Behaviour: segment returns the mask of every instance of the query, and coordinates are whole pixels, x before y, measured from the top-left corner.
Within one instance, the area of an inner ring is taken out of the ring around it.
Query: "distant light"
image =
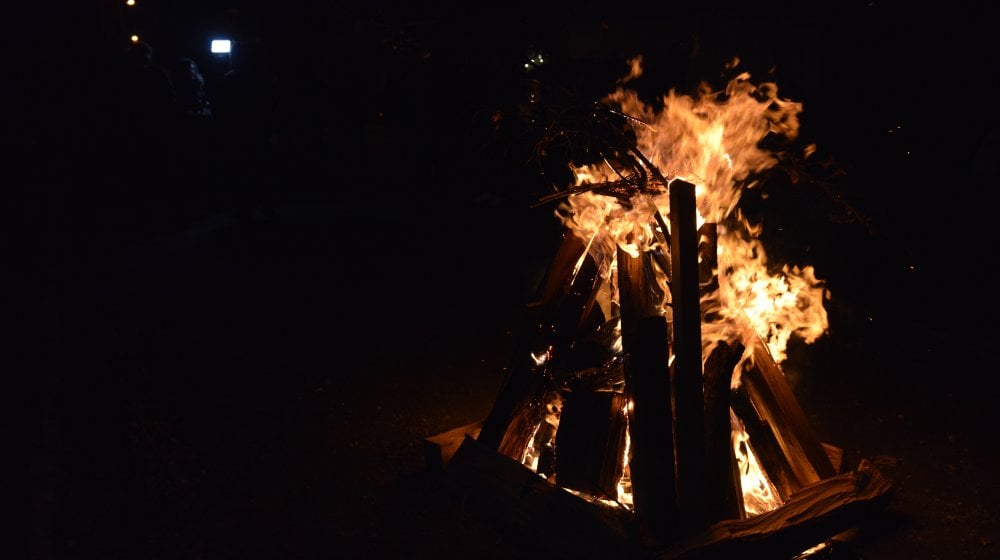
[[[136,0],[126,0],[126,5],[130,6],[134,6],[136,4]]]
[[[212,53],[221,54],[231,53],[231,40],[227,39],[212,39],[210,49]]]
[[[139,36],[134,34],[130,36],[130,41],[133,43],[138,43],[139,41]]]

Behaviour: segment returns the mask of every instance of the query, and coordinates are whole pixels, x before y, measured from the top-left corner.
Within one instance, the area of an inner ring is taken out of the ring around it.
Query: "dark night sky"
[[[523,79],[533,77],[564,85],[582,99],[596,98],[611,89],[629,57],[642,53],[646,60],[646,75],[634,85],[651,99],[671,88],[690,92],[702,79],[721,88],[724,63],[737,56],[756,80],[775,80],[784,96],[804,103],[802,139],[818,144],[817,159],[827,158],[846,173],[835,181],[837,194],[869,216],[881,234],[901,240],[898,266],[934,269],[939,247],[954,247],[961,263],[977,257],[967,231],[989,236],[989,194],[996,171],[998,111],[991,98],[998,87],[994,8],[987,2],[924,4],[863,1],[753,5],[658,4],[629,11],[561,3],[540,5],[495,3],[459,6],[434,3],[368,3],[357,7],[317,2],[287,6],[263,2],[140,4],[121,26],[145,28],[163,58],[187,53],[202,61],[211,82],[218,70],[203,49],[213,32],[229,32],[237,40],[233,64],[272,73],[277,83],[276,118],[296,123],[305,139],[322,134],[328,149],[324,153],[354,174],[383,173],[389,188],[406,190],[407,170],[415,160],[430,160],[453,173],[418,188],[448,197],[482,189],[525,201],[547,187],[534,168],[514,159],[529,149],[531,138],[489,139],[485,118],[495,110],[508,110],[524,98]],[[380,154],[376,172],[358,164],[357,141],[378,124],[404,130],[394,159],[402,170],[394,175]],[[549,63],[531,77],[519,69],[533,48],[546,53]],[[463,175],[488,167],[495,170],[471,187]],[[474,147],[492,141],[511,143],[478,151]],[[194,15],[196,5],[206,15]]]

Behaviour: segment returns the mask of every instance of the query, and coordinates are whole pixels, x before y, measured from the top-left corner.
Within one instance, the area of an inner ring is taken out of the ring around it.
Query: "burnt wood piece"
[[[552,399],[552,393],[556,391],[556,378],[570,360],[572,345],[591,310],[600,284],[600,269],[591,257],[585,255],[580,268],[568,292],[559,303],[544,313],[549,319],[535,324],[535,335],[530,337],[536,341],[532,349],[521,357],[513,356],[514,364],[520,364],[522,375],[532,378],[527,385],[528,391],[521,394],[521,400],[515,405],[511,419],[498,447],[498,451],[510,457],[520,458],[537,426],[541,424],[546,412],[545,407]],[[550,357],[542,364],[535,363],[535,357],[547,353]]]
[[[665,544],[677,538],[678,523],[675,481],[673,435],[669,374],[669,334],[666,318],[657,313],[652,287],[655,282],[650,256],[645,251],[635,258],[619,248],[618,253],[618,281],[621,306],[622,342],[625,359],[625,393],[630,402],[629,421],[631,448],[629,466],[633,492],[633,501],[643,540]]]
[[[800,488],[837,474],[830,459],[812,428],[785,377],[771,355],[765,342],[758,336],[753,336],[753,364],[741,373],[742,384],[746,387],[751,400],[762,419],[768,422]]]
[[[566,393],[555,441],[555,470],[557,483],[561,486],[606,499],[617,500],[617,485],[622,476],[627,424],[625,413],[626,398],[623,394],[606,391],[600,392],[576,391]]]
[[[740,360],[740,348],[721,341],[712,350],[706,359],[704,369],[705,391],[705,445],[706,449],[705,472],[705,492],[704,499],[709,523],[729,519],[737,519],[745,517],[743,506],[740,474],[733,450],[730,393],[732,372]]]
[[[526,308],[504,381],[489,414],[484,421],[478,441],[487,446],[514,457],[522,452],[537,422],[532,423],[535,418],[540,419],[541,404],[539,396],[543,391],[547,382],[530,354],[546,352],[552,329],[552,319],[556,314],[555,310],[565,299],[571,288],[578,263],[585,257],[586,244],[571,232],[566,231],[563,240],[552,260],[536,297]]]
[[[804,488],[778,509],[747,519],[718,522],[697,536],[651,555],[654,560],[717,560],[759,558],[790,558],[850,528],[859,526],[870,520],[887,506],[894,492],[892,482],[867,461],[862,461],[856,470],[826,479]]]
[[[801,487],[835,475],[836,471],[821,442],[814,432],[783,373],[771,354],[766,343],[754,329],[749,319],[744,313],[734,322],[740,331],[739,339],[752,346],[752,363],[746,364],[740,374],[741,381],[761,420],[768,425],[794,475],[794,486]],[[727,276],[719,274],[719,282],[726,286]]]
[[[766,419],[762,418],[752,401],[746,387],[742,385],[731,393],[731,406],[738,419],[743,423],[744,430],[749,438],[749,445],[757,460],[783,502],[787,500],[795,491],[801,488],[776,438],[771,425]]]
[[[838,474],[842,474],[844,453],[842,448],[826,443],[822,443],[822,445],[826,454],[830,460],[835,472]]]
[[[729,519],[745,518],[740,475],[733,448],[730,395],[732,374],[740,359],[742,348],[721,340],[712,347],[704,362],[705,443],[706,449],[705,500],[709,523]],[[717,225],[713,223],[705,223],[698,230],[699,280],[702,320],[703,326],[718,319],[718,293],[719,283],[717,271],[718,264]]]
[[[672,272],[671,276],[673,351],[672,373],[678,504],[683,533],[691,533],[703,529],[707,524],[705,504],[705,464],[706,456],[701,334],[701,319],[698,254],[697,212],[694,185],[675,179],[670,185],[671,256]]]
[[[644,558],[646,553],[634,539],[631,514],[623,508],[613,508],[578,497],[541,477],[519,463],[467,437],[463,442],[445,469],[443,479],[464,504],[469,504],[503,530],[511,539],[524,545],[525,557],[600,559],[616,558],[635,559]]]
[[[440,472],[448,463],[467,435],[475,439],[481,431],[482,421],[454,428],[445,432],[424,438],[425,462],[429,472]]]

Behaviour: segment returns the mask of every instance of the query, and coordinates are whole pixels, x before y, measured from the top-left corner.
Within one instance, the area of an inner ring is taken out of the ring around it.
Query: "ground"
[[[499,387],[520,311],[554,247],[549,215],[516,207],[469,202],[434,220],[356,221],[348,208],[277,205],[271,218],[240,220],[225,212],[207,215],[197,223],[148,235],[74,244],[58,265],[50,290],[61,336],[44,392],[39,445],[33,464],[32,558],[524,558],[536,554],[437,482],[425,468],[422,438],[484,418]],[[831,335],[815,345],[795,349],[787,368],[802,403],[820,437],[854,455],[870,457],[897,488],[887,512],[832,549],[837,558],[996,558],[1000,525],[996,505],[1000,489],[991,468],[990,385],[976,386],[977,364],[951,355],[956,344],[970,352],[996,352],[934,325],[900,320],[871,321],[868,311],[845,301],[831,305]]]

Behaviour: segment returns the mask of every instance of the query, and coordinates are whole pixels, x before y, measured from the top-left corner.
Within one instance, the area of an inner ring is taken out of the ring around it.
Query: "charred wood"
[[[712,350],[706,359],[704,369],[705,397],[705,493],[704,497],[709,523],[729,519],[744,518],[740,473],[735,459],[732,438],[730,391],[732,372],[740,360],[740,349],[721,341]]]
[[[773,359],[765,342],[758,336],[754,336],[753,363],[742,372],[741,381],[761,418],[767,422],[786,459],[794,474],[797,486],[802,487],[836,475],[831,461],[814,431],[780,368]]]
[[[885,508],[894,492],[891,482],[867,461],[863,461],[856,470],[820,481],[802,489],[781,507],[748,519],[723,521],[712,526],[698,536],[651,555],[656,560],[718,560],[752,558],[790,558],[850,528],[862,524],[874,514]]]
[[[748,437],[751,450],[754,454],[782,501],[786,501],[793,493],[801,487],[796,478],[794,473],[773,432],[771,424],[760,413],[754,405],[746,387],[742,385],[731,393],[731,406],[738,419],[742,422]]]
[[[594,496],[613,500],[617,500],[617,485],[622,476],[627,424],[625,413],[626,400],[624,394],[609,392],[594,392],[579,391],[566,393],[555,444],[556,457],[555,470],[557,484]]]
[[[535,550],[540,557],[597,559],[616,558],[644,558],[648,554],[634,541],[631,515],[623,508],[614,508],[586,500],[570,493],[534,473],[519,463],[467,437],[458,449],[444,471],[444,479],[465,503],[469,503],[528,548]]]
[[[674,473],[673,420],[671,412],[671,389],[669,379],[669,334],[666,319],[657,313],[651,287],[654,282],[648,252],[634,258],[619,248],[618,255],[619,290],[621,299],[622,343],[626,355],[625,378],[626,396],[630,402],[629,425],[632,446],[629,462],[635,509],[643,538],[653,542],[668,543],[677,536],[678,516]]]
[[[544,354],[560,343],[564,348],[571,340],[593,302],[593,296],[598,278],[596,267],[586,254],[586,245],[571,232],[567,232],[551,263],[534,301],[527,306],[504,382],[484,423],[478,441],[511,457],[519,457],[543,415],[541,394],[550,386],[550,381],[533,357]],[[582,278],[576,268],[581,261],[590,264]]]
[[[671,368],[673,388],[678,506],[683,532],[689,533],[703,529],[707,522],[704,500],[705,492],[705,426],[702,363],[700,293],[699,287],[697,213],[694,185],[676,179],[670,185],[670,200],[672,281],[671,286],[673,317],[673,363]]]

